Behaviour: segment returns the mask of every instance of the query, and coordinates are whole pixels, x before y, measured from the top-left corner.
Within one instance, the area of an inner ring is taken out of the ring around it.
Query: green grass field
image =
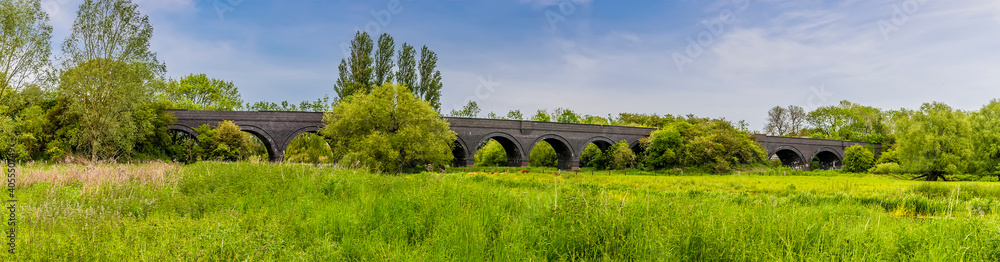
[[[635,174],[596,172],[554,174],[552,169],[526,173],[485,174],[480,171],[502,172],[504,168],[455,170],[447,174],[374,175],[356,171],[296,164],[202,163],[184,166],[162,164],[114,165],[87,168],[79,166],[20,166],[17,254],[0,253],[0,260],[113,261],[283,260],[434,261],[444,260],[559,261],[649,260],[662,261],[1000,261],[1000,227],[995,211],[1000,210],[1000,185],[995,182],[916,182],[876,176],[832,176],[703,175]]]

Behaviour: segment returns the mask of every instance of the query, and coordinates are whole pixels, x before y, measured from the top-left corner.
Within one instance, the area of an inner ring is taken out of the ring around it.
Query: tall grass
[[[860,260],[925,261],[1000,260],[1000,227],[997,223],[997,187],[983,183],[943,184],[891,180],[881,177],[695,176],[691,177],[598,175],[547,172],[487,174],[477,172],[433,173],[391,176],[307,165],[202,162],[165,171],[178,182],[155,184],[119,179],[103,180],[101,190],[84,191],[84,184],[40,182],[24,184],[18,189],[22,207],[17,255],[0,254],[2,260],[246,260],[455,261],[520,260],[592,261],[596,260],[721,261]]]

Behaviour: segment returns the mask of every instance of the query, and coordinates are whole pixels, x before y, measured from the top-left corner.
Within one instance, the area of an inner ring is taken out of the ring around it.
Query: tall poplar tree
[[[407,87],[415,94],[419,93],[417,83],[415,50],[413,46],[403,43],[402,47],[398,55],[398,67],[396,75],[396,82]]]
[[[342,60],[339,66],[339,77],[334,88],[340,100],[359,92],[370,93],[373,86],[373,60],[372,55],[373,47],[373,43],[369,35],[365,32],[358,31],[351,43],[350,54],[348,58]]]
[[[394,61],[392,60],[395,50],[394,51],[395,46],[393,38],[386,33],[384,33],[379,37],[378,44],[378,49],[375,54],[374,67],[374,80],[373,84],[377,86],[387,83],[391,83],[393,79],[393,74],[392,69],[394,66]]]
[[[422,47],[419,67],[420,81],[418,92],[414,94],[431,104],[435,111],[440,112],[440,100],[442,84],[440,71],[436,70],[437,55],[426,46]]]

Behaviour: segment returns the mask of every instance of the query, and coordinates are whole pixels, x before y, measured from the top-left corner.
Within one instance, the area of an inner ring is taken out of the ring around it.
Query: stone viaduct
[[[566,170],[578,169],[581,152],[588,144],[593,143],[603,150],[620,141],[626,141],[634,151],[640,150],[639,139],[646,137],[655,129],[649,128],[509,120],[444,117],[450,124],[451,130],[457,133],[457,142],[452,148],[456,166],[473,166],[475,151],[491,139],[498,141],[504,148],[508,157],[508,166],[527,166],[529,153],[540,141],[546,141],[555,149],[559,157],[559,168]],[[177,120],[169,129],[197,136],[194,128],[207,124],[213,127],[223,120],[230,120],[240,126],[242,130],[259,138],[267,149],[270,161],[277,162],[283,161],[286,148],[293,138],[307,132],[317,132],[322,126],[323,113],[313,112],[256,111],[204,111],[168,110]],[[824,169],[839,168],[842,163],[845,148],[852,145],[869,145],[859,142],[780,137],[757,135],[755,139],[766,148],[769,156],[779,158],[785,166],[808,170],[809,159],[818,158]],[[874,144],[877,154],[882,147]]]
[[[871,145],[876,156],[881,152],[881,145],[860,142],[787,137],[768,136],[757,134],[755,140],[763,145],[772,159],[776,158],[780,160],[784,166],[805,170],[809,170],[809,161],[815,158],[820,162],[820,166],[824,169],[838,169],[842,167],[844,156],[844,151],[847,147],[855,145],[860,145],[864,146]]]

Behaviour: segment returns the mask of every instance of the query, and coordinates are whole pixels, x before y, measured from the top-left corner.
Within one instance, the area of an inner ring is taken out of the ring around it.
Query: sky
[[[447,112],[473,100],[482,108],[481,118],[491,111],[501,115],[514,108],[529,116],[539,109],[569,108],[581,114],[605,116],[626,112],[700,116],[750,122],[751,129],[762,130],[769,107],[795,105],[809,110],[846,101],[887,109],[918,108],[924,102],[942,102],[962,110],[976,110],[1000,95],[1000,0],[852,0],[830,1],[804,0],[694,0],[653,1],[551,0],[424,1],[410,0],[340,1],[302,0],[135,0],[154,28],[151,49],[167,67],[167,76],[176,79],[193,73],[234,82],[246,101],[296,102],[334,95],[337,66],[345,56],[345,48],[358,30],[392,35],[398,45],[427,46],[436,53],[443,79],[442,112]],[[42,0],[54,28],[52,44],[55,52],[69,33],[81,0]]]

